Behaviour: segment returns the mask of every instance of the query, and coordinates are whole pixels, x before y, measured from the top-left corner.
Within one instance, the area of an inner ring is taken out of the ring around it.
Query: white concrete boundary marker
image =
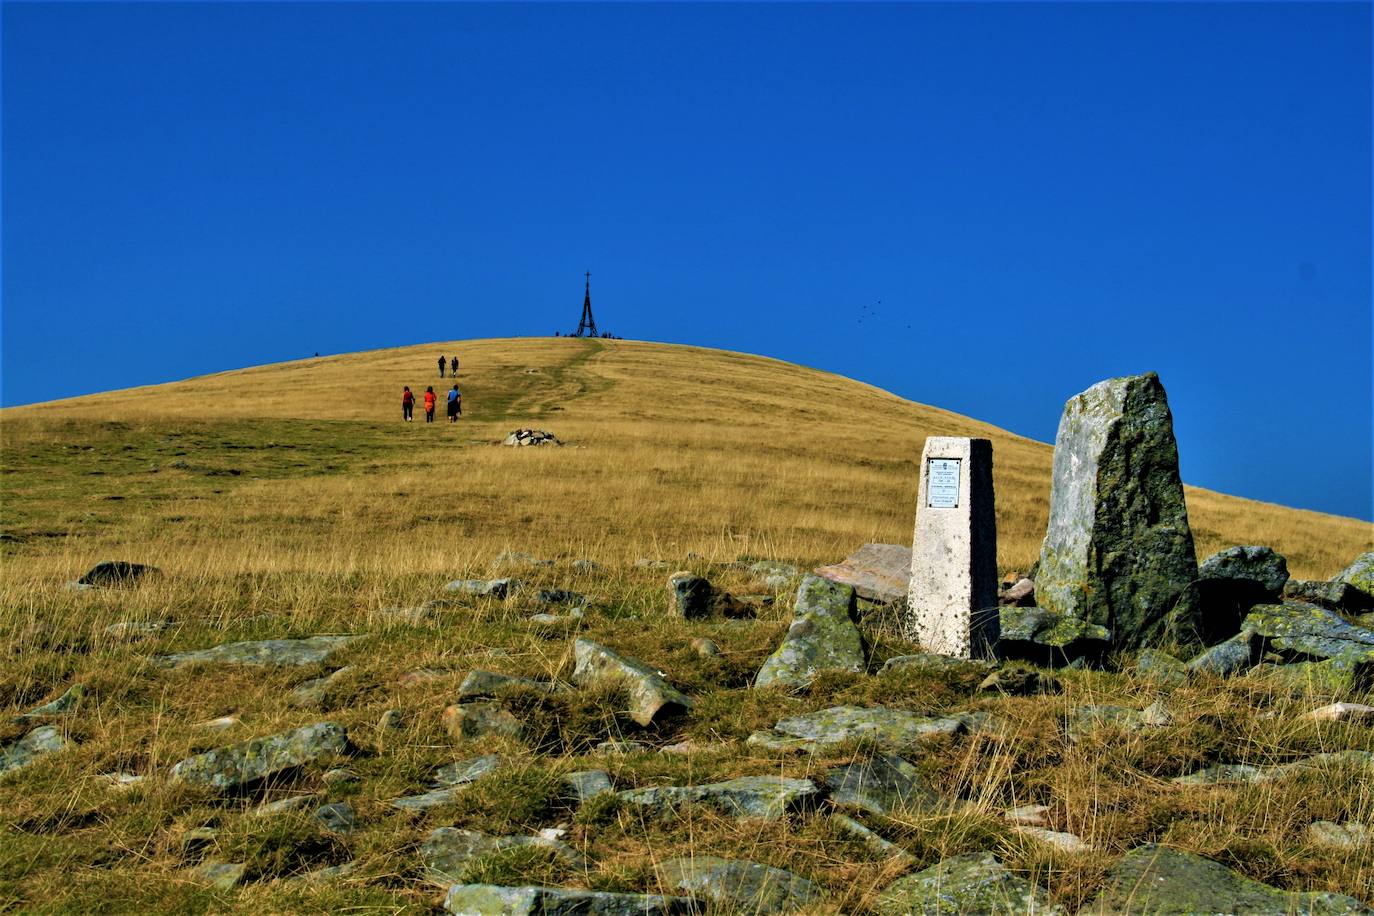
[[[906,622],[908,635],[918,640],[925,651],[957,657],[991,657],[1000,632],[997,599],[996,530],[991,441],[957,437],[927,437],[922,456]]]

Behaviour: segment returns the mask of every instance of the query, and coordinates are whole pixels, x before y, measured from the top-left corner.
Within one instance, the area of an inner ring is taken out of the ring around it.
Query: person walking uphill
[[[403,420],[410,423],[413,419],[414,396],[408,386],[404,386],[402,399],[403,415]]]
[[[439,377],[444,378],[445,377],[446,359],[442,354],[438,359]]]
[[[455,422],[461,413],[461,394],[456,384],[454,384],[447,397],[447,415],[449,422]]]
[[[434,419],[434,412],[437,399],[432,386],[428,386],[424,395],[424,403],[427,423],[432,423]]]

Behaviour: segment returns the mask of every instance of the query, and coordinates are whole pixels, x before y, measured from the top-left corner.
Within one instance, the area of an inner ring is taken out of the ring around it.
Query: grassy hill
[[[444,343],[293,362],[0,412],[0,708],[0,747],[51,721],[72,742],[67,749],[0,777],[0,909],[63,912],[247,912],[430,911],[442,891],[419,872],[417,846],[439,825],[522,835],[557,826],[589,862],[584,868],[530,849],[481,858],[468,880],[661,891],[654,864],[687,852],[748,858],[805,874],[827,894],[809,913],[870,912],[878,890],[902,872],[955,854],[989,851],[1071,908],[1092,897],[1120,853],[1146,841],[1182,846],[1285,889],[1341,891],[1374,901],[1374,850],[1334,853],[1311,845],[1303,831],[1315,819],[1374,822],[1367,778],[1327,770],[1259,785],[1177,789],[1168,779],[1217,762],[1282,763],[1323,751],[1374,748],[1368,727],[1304,720],[1302,713],[1333,696],[1264,674],[1166,687],[1127,671],[1061,671],[1058,696],[990,696],[969,683],[913,672],[876,674],[886,659],[918,648],[880,627],[869,632],[869,672],[828,676],[806,691],[752,690],[751,678],[787,629],[795,586],[773,589],[776,602],[750,621],[682,621],[667,613],[664,570],[635,564],[640,557],[694,570],[740,595],[765,589],[736,559],[765,558],[806,566],[837,560],[865,541],[906,542],[911,536],[919,452],[926,434],[986,436],[994,441],[1001,570],[1024,569],[1035,557],[1046,523],[1051,447],[844,378],[756,356],[624,341],[517,339]],[[571,810],[557,788],[570,770],[605,768],[619,789],[766,774],[814,778],[867,750],[850,745],[816,756],[773,754],[743,742],[781,717],[845,703],[943,713],[982,710],[1004,724],[1003,732],[936,742],[912,759],[925,780],[958,806],[936,816],[908,810],[864,821],[913,857],[908,867],[874,853],[818,814],[758,824],[690,806],[671,818],[645,818],[607,804]],[[528,728],[525,738],[455,739],[440,716],[471,669],[566,679],[574,634],[613,646],[661,670],[697,703],[690,716],[644,729],[627,719],[617,690],[503,697]],[[351,802],[361,826],[347,835],[325,830],[301,813],[255,816],[260,797],[211,798],[168,781],[170,766],[194,753],[327,719],[343,724],[355,749],[345,763],[358,779],[339,784],[314,763],[266,794]],[[1199,557],[1230,544],[1268,544],[1287,556],[1295,577],[1327,578],[1370,544],[1369,524],[1188,489]],[[327,668],[153,667],[152,656],[229,642],[340,633],[360,634]],[[390,808],[385,800],[421,790],[438,766],[484,753],[502,754],[507,766],[446,805],[416,816]],[[459,424],[400,423],[400,386],[446,388],[433,363],[440,352],[461,355],[465,415]],[[1070,740],[1062,722],[1084,703],[1142,707],[1158,698],[1173,714],[1171,726]],[[1065,854],[1009,830],[1003,807],[1047,803],[1052,827],[1080,834],[1093,849]],[[65,584],[104,558],[153,563],[165,573],[133,589],[70,591]],[[593,598],[585,619],[533,624],[538,588],[572,588]],[[514,574],[527,586],[508,600],[442,599],[449,579]],[[208,889],[190,870],[209,860],[247,864],[243,885]],[[85,693],[74,714],[21,721],[12,717],[76,685]],[[568,444],[560,449],[499,448],[508,431],[527,426],[550,429]],[[358,870],[344,879],[301,886],[284,879],[351,860]],[[342,665],[350,666],[308,704],[290,700],[293,689]],[[494,566],[507,549],[554,561],[547,565]],[[596,746],[617,737],[643,742],[649,750],[621,755]],[[111,772],[145,777],[127,789],[111,785]],[[706,658],[692,647],[708,636],[722,652]],[[384,711],[399,710],[400,728],[380,726]]]

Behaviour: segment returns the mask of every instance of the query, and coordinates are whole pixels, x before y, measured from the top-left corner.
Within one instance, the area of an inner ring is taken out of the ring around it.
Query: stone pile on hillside
[[[553,433],[541,430],[531,429],[519,429],[509,433],[502,444],[508,446],[522,446],[562,445],[562,443]]]

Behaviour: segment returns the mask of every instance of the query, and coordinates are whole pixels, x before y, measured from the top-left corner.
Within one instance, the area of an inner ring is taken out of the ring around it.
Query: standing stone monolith
[[[992,448],[990,440],[953,437],[927,437],[922,457],[906,621],[908,633],[928,652],[960,657],[990,655],[998,640],[999,628]]]
[[[1167,637],[1188,643],[1198,640],[1199,611],[1194,584],[1198,569],[1179,470],[1177,447],[1166,393],[1156,373],[1104,380],[1067,401],[1058,429],[1054,454],[1049,520],[1035,580],[1037,600],[1042,607],[1108,628],[1117,648],[1139,648]]]

